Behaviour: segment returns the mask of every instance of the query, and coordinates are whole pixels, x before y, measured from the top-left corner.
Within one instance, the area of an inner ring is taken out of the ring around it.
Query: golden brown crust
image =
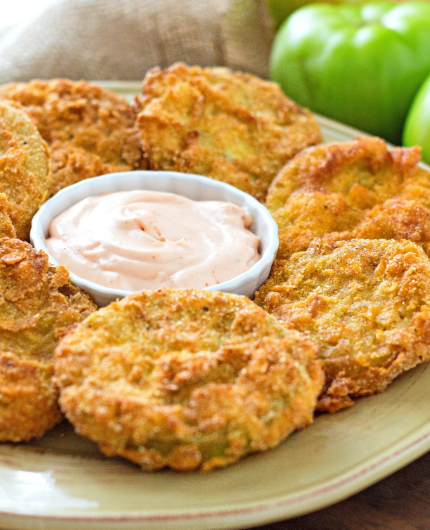
[[[284,167],[272,183],[267,196],[266,205],[278,224],[279,229],[280,245],[277,257],[286,260],[292,253],[305,250],[315,237],[324,237],[332,241],[358,238],[377,239],[408,239],[420,245],[428,253],[430,238],[430,173],[417,165],[420,159],[419,148],[395,148],[389,151],[382,139],[367,137],[348,142],[317,146],[304,151]]]
[[[316,399],[323,382],[321,364],[314,360],[316,349],[314,344],[297,332],[285,330],[278,322],[245,297],[205,291],[166,289],[135,294],[98,311],[81,323],[56,347],[55,382],[59,386],[61,407],[78,432],[98,442],[102,451],[109,455],[121,455],[149,470],[157,470],[166,466],[182,471],[197,469],[205,471],[230,464],[250,452],[261,451],[276,445],[295,429],[301,429],[311,422]]]
[[[69,282],[67,270],[63,267],[50,266],[46,255],[42,252],[38,253],[27,243],[16,239],[2,238],[0,242],[0,441],[24,441],[41,436],[62,418],[57,402],[57,392],[51,382],[53,371],[53,352],[59,340],[78,322],[94,311],[96,307],[89,296]]]
[[[21,239],[28,239],[31,225],[32,218],[42,203],[47,199],[52,177],[49,151],[46,143],[42,138],[33,122],[17,103],[0,101],[0,235],[12,237],[16,236]]]
[[[315,240],[306,251],[293,254],[289,260],[276,260],[269,278],[256,294],[255,301],[272,314],[287,327],[304,332],[320,346],[319,356],[323,361],[326,374],[326,386],[318,404],[319,410],[333,411],[353,404],[351,398],[383,391],[392,380],[403,372],[430,358],[430,261],[420,247],[408,241],[367,240],[335,241]]]
[[[42,136],[51,148],[53,172],[53,183],[50,189],[50,195],[67,186],[82,180],[106,173],[146,168],[140,146],[139,134],[135,125],[136,113],[133,107],[123,98],[103,88],[84,81],[72,81],[64,79],[56,79],[48,81],[36,80],[27,83],[17,83],[0,86],[0,97],[19,102],[24,107],[36,124]]]
[[[0,193],[0,238],[5,237],[16,238],[16,232],[8,213],[8,208],[9,204],[6,196],[4,193]]]
[[[265,198],[269,184],[284,164],[303,148],[321,141],[319,127],[308,110],[303,109],[285,96],[277,85],[248,74],[233,72],[225,68],[209,68],[191,67],[178,63],[164,70],[157,68],[151,70],[144,79],[141,109],[138,118],[145,153],[152,169],[171,170],[204,175],[229,183],[261,200]]]

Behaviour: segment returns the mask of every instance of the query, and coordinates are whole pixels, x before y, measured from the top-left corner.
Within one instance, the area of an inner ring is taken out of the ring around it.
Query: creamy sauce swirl
[[[135,190],[111,193],[86,198],[62,213],[51,222],[46,246],[51,255],[61,264],[80,277],[106,287],[132,291],[162,287],[185,288],[203,288],[229,280],[250,269],[260,258],[259,251],[260,239],[248,229],[252,223],[252,216],[245,210],[235,204],[218,201],[194,201],[182,196],[170,193]]]

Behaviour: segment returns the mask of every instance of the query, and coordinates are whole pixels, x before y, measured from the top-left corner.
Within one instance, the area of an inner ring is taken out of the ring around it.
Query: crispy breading
[[[33,122],[18,104],[11,102],[0,101],[0,236],[16,236],[21,239],[28,239],[31,225],[32,218],[42,203],[47,199],[52,177],[49,151],[46,143],[42,138]]]
[[[211,68],[190,67],[178,62],[165,70],[155,68],[149,71],[144,80],[142,90],[143,94],[138,121],[142,137],[143,147],[151,169],[170,170],[204,175],[229,183],[261,200],[265,198],[269,184],[284,164],[303,148],[321,141],[320,128],[309,111],[303,109],[284,95],[278,85],[260,79],[254,76],[219,67]]]
[[[381,392],[392,380],[403,372],[430,358],[430,261],[421,248],[410,241],[378,240],[358,240],[331,242],[316,239],[306,251],[293,254],[289,260],[276,260],[269,278],[256,293],[255,301],[287,327],[301,331],[320,346],[319,355],[323,362],[326,374],[326,386],[317,406],[319,410],[334,411],[354,403],[350,398]]]
[[[156,291],[145,291],[129,296],[102,309],[90,316],[60,343],[55,352],[55,381],[60,390],[60,406],[79,434],[95,440],[106,455],[121,455],[149,470],[156,470],[167,466],[180,471],[199,469],[205,471],[230,464],[248,453],[265,450],[278,444],[294,430],[303,428],[312,421],[314,405],[323,383],[321,363],[315,360],[316,346],[298,332],[285,330],[276,320],[245,297],[217,292],[163,289]]]
[[[51,381],[53,373],[53,354],[58,341],[78,322],[97,309],[90,296],[69,282],[67,268],[49,266],[47,255],[41,252],[37,253],[30,244],[17,239],[4,238],[0,240],[0,441],[26,441],[35,437],[39,437],[61,420],[62,416],[57,403],[57,391]]]
[[[5,237],[16,238],[16,232],[8,213],[8,208],[9,204],[6,196],[4,193],[0,193],[0,238]]]
[[[382,139],[367,137],[348,142],[317,146],[303,151],[284,167],[272,183],[267,196],[266,205],[278,224],[280,245],[277,257],[286,260],[292,253],[306,249],[315,237],[324,237],[331,241],[358,238],[379,239],[408,239],[422,246],[427,253],[430,249],[430,173],[417,165],[420,159],[419,148],[393,148],[390,152]]]
[[[146,168],[140,145],[139,133],[135,125],[136,111],[125,99],[106,89],[84,81],[74,81],[63,79],[55,79],[50,81],[35,80],[28,83],[16,83],[0,86],[0,97],[16,101],[23,105],[36,124],[51,150],[53,173],[53,183],[50,189],[50,196],[63,188],[79,181],[99,175],[112,172]]]

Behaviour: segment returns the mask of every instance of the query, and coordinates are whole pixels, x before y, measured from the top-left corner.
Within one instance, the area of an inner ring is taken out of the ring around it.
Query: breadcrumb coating
[[[189,67],[180,62],[164,70],[157,68],[150,70],[144,79],[138,119],[144,150],[151,169],[178,171],[199,174],[229,183],[263,201],[270,183],[284,164],[303,148],[322,141],[319,127],[309,111],[302,108],[285,96],[278,85],[260,79],[254,76],[219,67],[211,68]]]
[[[278,322],[246,297],[208,291],[163,289],[156,291],[145,291],[129,296],[98,311],[81,323],[58,345],[55,356],[55,381],[60,390],[60,405],[77,432],[94,440],[107,455],[120,455],[140,465],[146,470],[156,470],[167,466],[179,471],[200,470],[205,471],[230,464],[247,454],[276,446],[294,430],[303,428],[312,421],[315,404],[323,383],[323,372],[319,361],[315,361],[316,346],[298,332],[285,330]]]
[[[9,203],[8,203],[6,195],[4,193],[0,193],[0,238],[5,237],[16,238],[16,232],[9,215],[8,212]]]
[[[409,241],[377,240],[325,241],[316,239],[306,251],[293,254],[289,260],[276,260],[269,278],[256,293],[255,302],[272,314],[286,327],[303,332],[320,347],[318,356],[323,362],[326,375],[326,385],[318,404],[317,409],[332,412],[353,404],[352,398],[382,392],[395,377],[421,363],[430,359],[430,261],[421,248]]]
[[[16,83],[0,86],[0,97],[20,103],[31,117],[51,149],[53,182],[48,194],[52,195],[65,187],[85,179],[107,173],[137,169],[146,169],[138,131],[135,124],[136,110],[125,99],[108,90],[85,81],[73,81],[65,79],[54,79],[49,81],[35,80],[28,83]]]
[[[0,236],[17,237],[21,239],[28,239],[31,225],[31,220],[42,203],[47,199],[52,180],[50,160],[50,154],[46,143],[42,138],[33,122],[17,103],[0,101]]]
[[[420,160],[419,148],[394,148],[390,151],[382,139],[366,137],[349,142],[322,145],[307,149],[298,155],[282,169],[270,187],[267,198],[266,205],[279,226],[280,247],[277,255],[278,259],[286,259],[293,253],[307,249],[313,238],[320,237],[333,241],[359,238],[374,239],[408,239],[420,245],[429,254],[430,247],[430,172],[417,165]]]
[[[24,441],[41,436],[63,418],[57,403],[58,393],[51,381],[53,374],[53,354],[58,341],[78,322],[97,309],[90,296],[69,282],[67,268],[49,266],[46,254],[35,251],[31,245],[18,239],[2,238],[0,242],[0,442],[9,441],[15,442]]]

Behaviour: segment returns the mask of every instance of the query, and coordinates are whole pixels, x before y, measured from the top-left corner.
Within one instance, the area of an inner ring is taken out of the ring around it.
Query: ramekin
[[[104,193],[142,189],[142,190],[159,191],[179,194],[194,200],[217,200],[231,202],[248,209],[254,220],[250,228],[261,240],[260,252],[262,257],[249,270],[230,280],[205,288],[208,290],[245,295],[252,298],[256,290],[268,277],[279,243],[277,226],[266,207],[248,194],[228,184],[204,176],[166,171],[130,171],[109,174],[85,180],[64,189],[45,202],[33,218],[30,239],[36,250],[42,250],[48,254],[51,263],[58,265],[57,261],[48,252],[45,243],[51,221],[74,204],[87,197]],[[70,277],[75,284],[91,294],[98,305],[102,307],[115,300],[131,294],[131,291],[108,288],[82,278],[71,272]]]

